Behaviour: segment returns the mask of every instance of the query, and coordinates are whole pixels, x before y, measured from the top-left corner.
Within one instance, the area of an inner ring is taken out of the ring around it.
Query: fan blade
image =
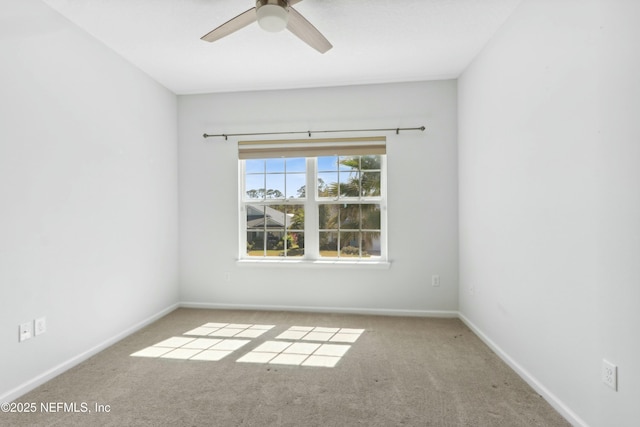
[[[293,7],[289,7],[289,18],[287,26],[287,29],[303,41],[321,53],[326,52],[333,47],[330,42],[308,21],[298,12]]]
[[[303,0],[289,0],[289,6],[291,6],[298,3],[302,1]]]
[[[257,20],[256,12],[256,8],[254,7],[233,18],[210,32],[200,38],[203,40],[209,42],[213,42],[243,28]]]

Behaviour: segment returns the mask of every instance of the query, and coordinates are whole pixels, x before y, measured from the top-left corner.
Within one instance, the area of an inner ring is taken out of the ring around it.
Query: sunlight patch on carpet
[[[267,340],[240,357],[236,361],[242,363],[319,367],[335,367],[365,330],[360,329],[312,326],[292,326],[271,340]],[[184,333],[180,336],[174,336],[131,354],[134,357],[187,360],[212,361],[219,361],[235,352],[272,329],[277,325],[219,323],[206,323]]]
[[[257,338],[269,330],[275,327],[275,325],[245,324],[210,323],[205,324],[184,333],[184,335],[206,336],[219,337]]]
[[[299,342],[267,341],[250,352],[238,359],[237,362],[246,363],[262,363],[286,365],[293,365],[325,367],[333,367],[338,363],[341,358],[351,347],[350,345],[338,344],[327,344]]]
[[[220,360],[248,343],[252,340],[228,339],[213,339],[201,338],[179,337],[173,337],[136,352],[130,355],[136,357],[145,357],[174,359],[193,360]]]

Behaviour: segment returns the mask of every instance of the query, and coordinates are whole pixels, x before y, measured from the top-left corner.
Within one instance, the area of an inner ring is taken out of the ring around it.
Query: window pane
[[[278,230],[276,229],[272,229],[267,232],[266,245],[266,251],[265,256],[270,257],[276,257],[284,255],[284,239],[285,233],[283,229]]]
[[[304,198],[306,195],[306,175],[303,173],[286,173],[286,198]]]
[[[264,232],[258,231],[247,231],[247,255],[252,256],[264,256]]]
[[[264,199],[264,177],[263,173],[258,175],[247,175],[245,181],[245,187],[246,189],[245,194],[246,198],[253,199]]]
[[[324,173],[318,173],[318,197],[326,197],[335,198],[338,194],[338,172],[332,172],[328,173],[326,172]]]
[[[362,172],[361,187],[361,196],[366,197],[379,197],[381,194],[381,177],[380,172]]]
[[[286,169],[287,173],[296,172],[306,172],[306,159],[304,158],[290,158],[286,159]]]
[[[359,156],[341,156],[339,160],[339,170],[342,171],[360,170]]]
[[[350,172],[341,172],[339,177],[340,181],[340,197],[359,197],[360,193],[359,172],[352,171]]]
[[[283,158],[280,158],[276,159],[266,159],[266,172],[268,173],[277,172],[281,172],[281,173],[285,171],[285,159]]]
[[[319,244],[320,255],[323,257],[337,257],[338,237],[338,232],[320,232],[319,235],[320,246]]]
[[[362,235],[362,245],[361,243],[363,257],[368,256],[380,256],[381,254],[380,232],[363,232]]]
[[[370,155],[366,156],[361,156],[361,169],[364,170],[377,170],[381,169],[381,156],[379,155]]]
[[[266,190],[265,195],[267,199],[275,199],[284,198],[285,194],[284,192],[285,190],[284,186],[285,180],[285,174],[266,174]]]
[[[362,224],[362,229],[375,231],[381,229],[381,213],[379,204],[363,204],[361,212]]]
[[[338,219],[339,211],[339,206],[331,204],[324,204],[318,206],[319,212],[319,226],[321,230],[329,230],[338,229],[339,223]]]
[[[264,230],[265,223],[264,218],[265,212],[263,206],[248,204],[250,205],[246,205],[246,228],[248,232],[255,230],[257,231]]]
[[[338,170],[338,156],[326,156],[324,157],[317,157],[318,169],[319,172],[329,172]]]
[[[304,222],[305,218],[303,205],[288,205],[284,208],[286,208],[287,223],[286,224],[288,230],[304,230]]]
[[[346,204],[344,205],[340,205],[340,229],[359,229],[361,226],[360,204]]]
[[[294,233],[289,233],[286,241],[287,245],[286,256],[289,257],[300,257],[304,255],[304,233],[300,232],[292,232]]]
[[[284,210],[284,208],[273,206],[264,206],[265,215],[263,223],[267,230],[272,229],[283,229],[287,226],[288,220]]]
[[[245,170],[247,174],[255,173],[259,173],[263,174],[264,173],[265,165],[265,161],[263,160],[246,160],[245,166]]]
[[[345,232],[340,232],[340,257],[360,257],[360,247],[361,233],[357,231],[349,231]]]

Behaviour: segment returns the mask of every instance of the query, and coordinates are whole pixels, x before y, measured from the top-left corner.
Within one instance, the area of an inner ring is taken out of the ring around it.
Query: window
[[[372,262],[386,261],[386,162],[384,138],[366,139],[358,138],[356,144],[351,140],[273,141],[239,143],[240,163],[240,209],[241,213],[240,258],[246,259]]]

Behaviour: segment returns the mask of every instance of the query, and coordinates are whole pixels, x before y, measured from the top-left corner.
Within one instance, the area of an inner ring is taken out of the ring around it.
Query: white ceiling
[[[335,46],[323,56],[286,31],[274,34],[262,31],[256,23],[213,43],[202,42],[199,37],[255,5],[254,0],[43,0],[45,2],[166,87],[178,94],[332,86],[358,84],[457,78],[522,0],[305,0],[294,6]]]

